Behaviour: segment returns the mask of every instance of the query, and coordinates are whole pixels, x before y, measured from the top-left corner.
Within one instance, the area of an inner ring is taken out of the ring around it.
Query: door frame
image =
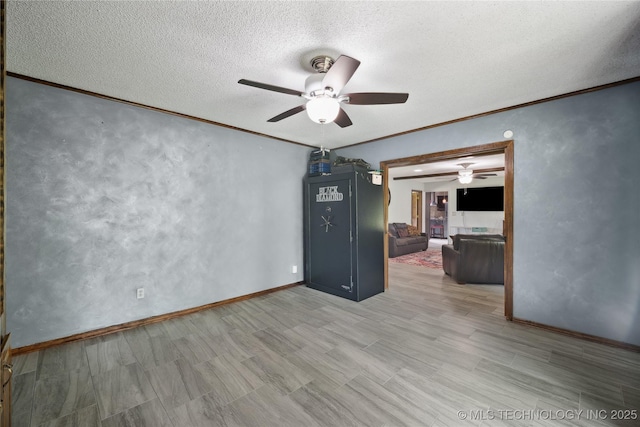
[[[393,159],[380,162],[380,166],[383,176],[388,177],[389,168],[407,166],[455,159],[473,155],[484,155],[505,153],[504,218],[503,233],[505,237],[504,272],[504,315],[509,320],[513,320],[513,250],[514,246],[513,238],[514,168],[514,140],[507,140],[487,144],[413,156],[404,158]],[[383,180],[384,189],[383,193],[384,199],[383,203],[385,231],[384,236],[384,287],[386,291],[389,285],[388,270],[388,218],[389,190],[388,179]]]
[[[424,219],[423,208],[423,196],[424,192],[421,190],[417,190],[413,189],[415,190],[411,190],[412,195],[411,200],[411,218],[413,222],[414,216],[413,217],[414,209],[414,196],[413,198],[414,193],[417,194],[415,201],[416,222],[418,231],[423,232]]]

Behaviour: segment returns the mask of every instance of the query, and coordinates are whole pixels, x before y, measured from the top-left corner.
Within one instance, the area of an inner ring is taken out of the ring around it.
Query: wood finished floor
[[[581,425],[640,425],[639,420],[624,422],[610,420],[611,410],[640,410],[640,354],[507,322],[503,316],[503,287],[487,285],[457,285],[440,271],[410,265],[390,264],[390,290],[358,304],[301,286],[146,327],[14,357],[13,426],[185,427],[190,426],[336,426]],[[570,411],[585,410],[579,420],[548,419],[566,414]],[[607,419],[586,419],[588,410],[606,410]],[[457,411],[473,411],[483,419],[461,420]]]

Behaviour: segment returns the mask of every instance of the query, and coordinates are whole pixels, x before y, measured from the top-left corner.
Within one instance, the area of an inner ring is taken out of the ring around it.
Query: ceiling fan
[[[461,184],[468,184],[472,182],[473,178],[480,179],[485,179],[489,176],[498,176],[494,173],[490,173],[474,174],[474,170],[467,168],[475,163],[461,163],[457,164],[464,169],[458,171],[458,177],[452,181],[458,180]]]
[[[342,54],[335,62],[330,56],[315,56],[311,61],[311,65],[318,73],[310,76],[306,79],[304,92],[244,79],[237,81],[241,84],[305,98],[307,102],[282,113],[271,118],[267,122],[276,122],[306,110],[309,116],[314,122],[322,124],[334,122],[342,128],[352,125],[352,121],[341,106],[342,103],[356,105],[372,105],[405,103],[408,98],[408,93],[394,93],[372,92],[341,94],[339,93],[351,78],[360,64],[360,61]]]

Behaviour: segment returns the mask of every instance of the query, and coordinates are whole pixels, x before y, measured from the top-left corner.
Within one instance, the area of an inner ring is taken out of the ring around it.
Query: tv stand
[[[449,237],[458,234],[503,234],[503,230],[498,228],[482,227],[470,227],[450,226]]]

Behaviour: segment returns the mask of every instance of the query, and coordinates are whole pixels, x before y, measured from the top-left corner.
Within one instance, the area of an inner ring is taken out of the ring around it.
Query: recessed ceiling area
[[[388,172],[390,180],[407,179],[411,179],[417,182],[428,183],[444,183],[456,180],[457,182],[458,171],[465,169],[459,164],[470,164],[467,168],[481,174],[485,173],[496,174],[497,177],[504,177],[504,172],[505,160],[504,153],[498,154],[467,156],[455,159],[421,164],[417,165],[396,167],[389,168]]]
[[[336,148],[402,133],[445,122],[638,77],[640,68],[640,2],[552,2],[456,2],[196,1],[13,1],[6,2],[7,25],[6,68],[10,75],[23,76],[202,119],[241,130],[308,145]],[[408,92],[407,103],[389,105],[343,105],[354,125],[342,128],[335,124],[317,124],[301,113],[273,124],[266,120],[301,104],[301,97],[255,89],[238,83],[239,79],[247,79],[301,91],[313,70],[309,62],[317,55],[327,55],[337,59],[343,53],[362,63],[344,88],[344,92]]]

